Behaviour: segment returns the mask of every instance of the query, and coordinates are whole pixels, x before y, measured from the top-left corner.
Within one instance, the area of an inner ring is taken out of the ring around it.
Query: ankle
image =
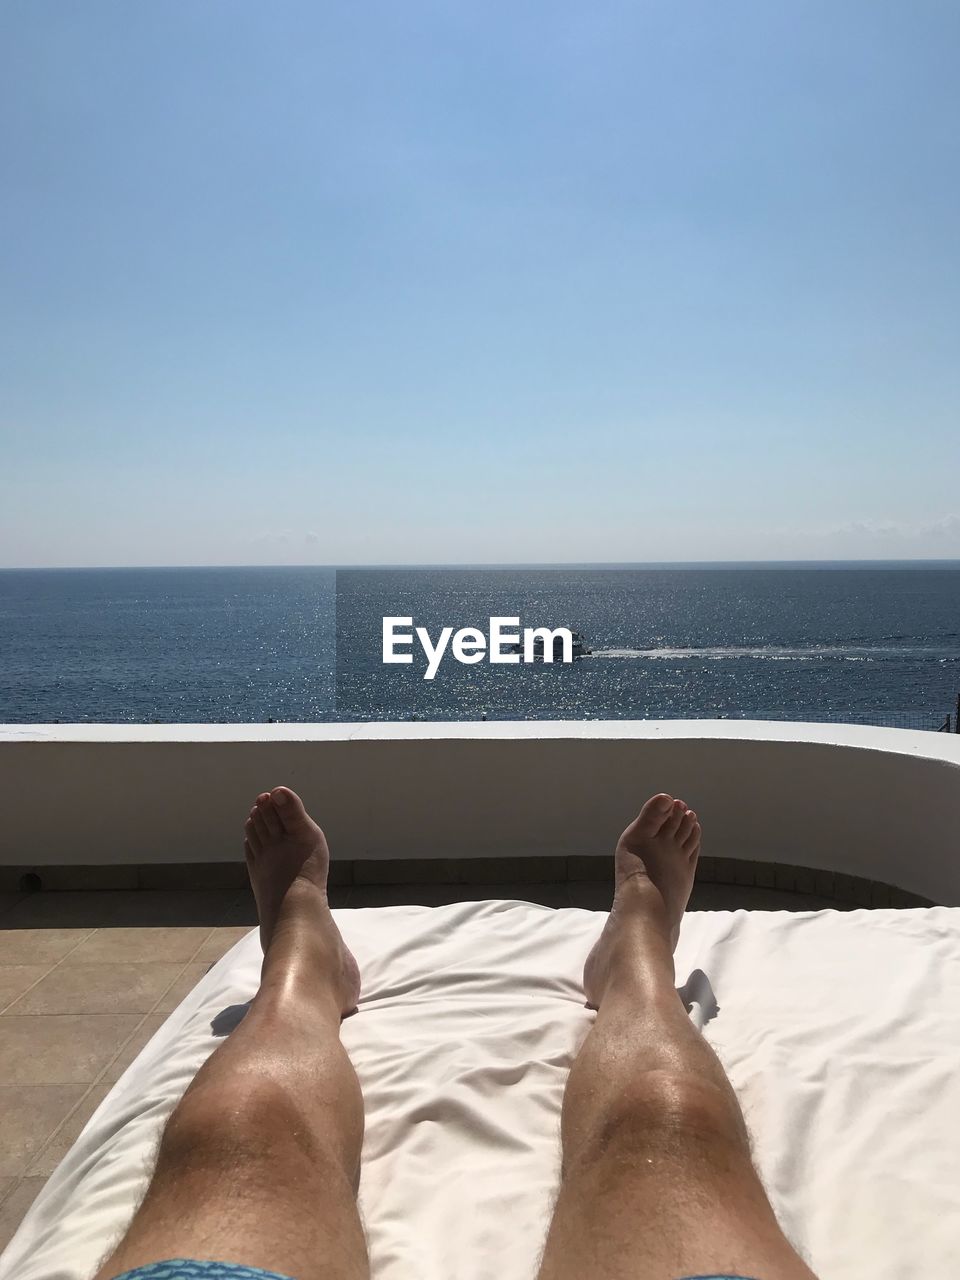
[[[655,1002],[664,994],[674,995],[675,970],[669,933],[663,922],[646,913],[617,920],[617,927],[605,956],[600,986],[604,1005],[618,1004],[633,1009]]]
[[[287,1009],[305,1004],[322,1008],[335,1007],[338,1020],[343,1012],[347,985],[343,947],[336,927],[331,920],[327,928],[320,922],[310,927],[279,929],[275,931],[271,944],[263,959],[259,994],[270,1004],[276,1003]]]
[[[319,907],[328,909],[327,887],[306,876],[298,874],[291,882],[284,895],[281,907],[281,913],[286,909],[314,911]]]
[[[645,872],[638,872],[620,881],[616,889],[611,911],[615,918],[625,947],[656,945],[656,938],[661,937],[670,947],[671,943],[671,920],[662,894]]]

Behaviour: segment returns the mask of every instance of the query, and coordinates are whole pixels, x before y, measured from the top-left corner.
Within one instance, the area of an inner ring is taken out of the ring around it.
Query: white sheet
[[[698,969],[686,991],[738,1090],[755,1143],[756,1159],[786,1229],[825,1280],[950,1280],[960,1274],[960,909],[835,913],[690,913],[684,923],[677,964],[679,982]],[[595,913],[506,902],[337,912],[342,931],[362,962],[365,988],[360,1012],[344,1024],[343,1035],[362,1082],[368,1108],[361,1199],[375,1280],[530,1280],[541,1248],[557,1177],[559,1108],[568,1067],[591,1022],[578,986],[582,961],[604,918]],[[219,1042],[210,1023],[225,1008],[247,1001],[256,988],[260,955],[252,933],[215,966],[128,1069],[54,1174],[0,1261],[0,1280],[87,1280],[113,1239],[121,1232],[146,1184],[152,1152],[164,1121],[201,1063]]]

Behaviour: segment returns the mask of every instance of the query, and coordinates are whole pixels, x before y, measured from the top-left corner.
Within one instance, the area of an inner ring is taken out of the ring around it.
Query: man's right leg
[[[333,921],[326,899],[328,852],[322,831],[307,815],[299,798],[285,787],[261,795],[247,823],[247,860],[259,910],[264,954],[261,986],[243,1021],[205,1063],[171,1116],[162,1138],[151,1184],[125,1236],[94,1278],[110,1280],[132,1270],[176,1259],[237,1264],[303,1280],[365,1280],[368,1274],[366,1249],[355,1199],[363,1129],[363,1105],[358,1080],[339,1039],[341,1016],[356,1007],[360,974]],[[162,1269],[163,1276],[206,1274],[201,1268]]]
[[[674,988],[673,951],[693,881],[700,840],[699,823],[682,802],[655,795],[621,838],[616,855],[616,888],[611,915],[583,973],[587,1000],[599,1013],[569,1076],[562,1112],[563,1169],[561,1187],[542,1262],[541,1280],[677,1280],[681,1277],[743,1276],[766,1280],[815,1280],[783,1235],[751,1160],[749,1141],[737,1099],[712,1049],[692,1024]]]

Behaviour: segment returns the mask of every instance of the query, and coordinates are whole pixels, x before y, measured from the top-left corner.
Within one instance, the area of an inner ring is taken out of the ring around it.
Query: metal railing
[[[888,711],[878,710],[874,712],[837,712],[819,711],[808,718],[813,722],[836,723],[856,725],[860,724],[879,727],[890,727],[949,733],[960,732],[957,716],[950,713],[909,711]]]

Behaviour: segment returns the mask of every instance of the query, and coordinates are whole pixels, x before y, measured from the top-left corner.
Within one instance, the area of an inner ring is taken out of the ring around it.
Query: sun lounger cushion
[[[755,1144],[755,1158],[787,1232],[825,1280],[945,1278],[960,1271],[960,909],[792,913],[706,912],[687,915],[677,957],[677,976],[692,1015],[718,1051],[738,1091]],[[432,909],[407,907],[338,911],[340,926],[361,962],[365,989],[359,1013],[344,1023],[343,1036],[364,1086],[367,1110],[361,1197],[375,1280],[528,1280],[534,1275],[558,1181],[560,1105],[567,1071],[594,1017],[583,1005],[579,980],[583,959],[605,918],[599,913],[510,902],[481,902]],[[161,1128],[182,1092],[256,990],[261,959],[257,935],[251,932],[208,973],[127,1070],[42,1191],[0,1263],[0,1280],[87,1280],[142,1196]]]

